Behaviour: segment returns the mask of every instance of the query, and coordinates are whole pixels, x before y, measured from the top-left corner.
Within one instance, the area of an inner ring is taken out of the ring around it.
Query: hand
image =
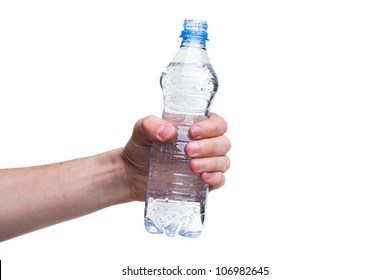
[[[194,140],[186,145],[185,152],[192,158],[190,162],[190,169],[194,172],[200,174],[201,179],[206,183],[210,185],[210,190],[216,189],[224,185],[225,181],[224,173],[230,168],[230,161],[226,154],[230,149],[231,145],[229,140],[224,134],[227,129],[227,125],[224,119],[220,117],[215,113],[211,113],[209,119],[201,121],[191,126],[189,130],[189,135]],[[147,182],[148,178],[150,150],[153,142],[157,142],[166,143],[173,139],[177,134],[176,128],[166,121],[153,116],[150,116],[139,120],[135,125],[132,136],[122,152],[122,158],[125,162],[126,170],[127,182],[129,186],[129,201],[137,200],[144,201],[146,197]]]

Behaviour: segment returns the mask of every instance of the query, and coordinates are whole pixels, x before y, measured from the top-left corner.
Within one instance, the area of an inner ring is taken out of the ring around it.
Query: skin
[[[36,230],[85,215],[113,205],[135,201],[144,201],[146,196],[148,169],[149,171],[149,155],[152,142],[156,141],[166,143],[173,139],[177,133],[175,128],[167,122],[154,116],[150,116],[139,120],[135,125],[132,136],[125,147],[88,157],[57,163],[40,166],[8,169],[0,169],[0,242],[5,240]],[[216,189],[224,185],[225,181],[224,173],[230,168],[230,161],[226,154],[230,148],[230,141],[224,134],[227,129],[226,121],[213,112],[208,119],[194,124],[188,132],[193,141],[187,144],[185,151],[192,158],[190,162],[190,169],[194,172],[199,174],[203,181],[210,185],[210,190]]]

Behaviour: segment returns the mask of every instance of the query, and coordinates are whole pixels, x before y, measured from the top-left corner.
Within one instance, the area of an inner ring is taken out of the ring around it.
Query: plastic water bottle
[[[164,109],[162,118],[169,121],[177,128],[178,134],[177,138],[167,144],[154,143],[151,151],[149,177],[144,219],[146,230],[151,233],[164,234],[168,236],[180,235],[193,238],[197,237],[202,233],[205,217],[206,203],[208,192],[208,185],[201,180],[199,175],[192,172],[189,167],[190,158],[184,152],[185,146],[189,141],[188,130],[191,125],[208,117],[210,108],[218,87],[217,77],[210,63],[206,50],[207,30],[208,24],[205,20],[187,19],[184,22],[184,29],[181,34],[182,42],[180,47],[175,56],[161,76],[160,81],[164,99]]]

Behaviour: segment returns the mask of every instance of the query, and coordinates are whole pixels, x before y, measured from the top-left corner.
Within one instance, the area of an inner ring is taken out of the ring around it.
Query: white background
[[[202,268],[214,271],[214,275],[187,278],[195,279],[389,279],[390,247],[390,196],[387,190],[390,186],[390,39],[390,10],[387,1],[158,1],[89,1],[85,0],[55,1],[4,1],[0,2],[0,168],[36,165],[91,155],[123,146],[131,135],[133,124],[140,118],[150,114],[161,116],[162,98],[158,77],[179,47],[183,20],[188,17],[207,19],[209,23],[208,53],[221,82],[213,109],[228,121],[232,149],[229,155],[232,162],[225,187],[210,194],[205,228],[201,237],[196,240],[150,235],[143,228],[143,203],[132,203],[112,207],[90,215],[0,243],[3,279],[153,279],[146,277],[121,276],[122,269],[128,266]],[[270,266],[270,276],[215,276],[217,266]]]

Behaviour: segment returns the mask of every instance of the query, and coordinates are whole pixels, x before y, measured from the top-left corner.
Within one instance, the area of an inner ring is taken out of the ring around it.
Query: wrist
[[[106,207],[131,201],[131,196],[130,192],[129,183],[126,174],[126,169],[125,164],[121,156],[123,148],[112,150],[95,156],[98,160],[100,166],[96,169],[98,181],[97,187],[100,188],[101,199],[103,207]]]

